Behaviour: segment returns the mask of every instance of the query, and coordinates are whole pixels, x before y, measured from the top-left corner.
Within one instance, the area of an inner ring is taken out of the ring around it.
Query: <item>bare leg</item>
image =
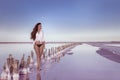
[[[41,76],[40,73],[37,73],[36,76],[36,80],[41,80]]]
[[[40,56],[39,54],[40,60],[40,65],[41,63],[41,57],[43,53],[43,50],[44,46],[42,44],[39,50]]]
[[[40,48],[40,55],[41,53],[40,58],[43,54],[44,46],[42,45]]]
[[[37,64],[37,69],[40,70],[40,60],[39,53],[40,55],[39,50],[40,48],[36,45],[34,45],[35,52],[36,52]]]

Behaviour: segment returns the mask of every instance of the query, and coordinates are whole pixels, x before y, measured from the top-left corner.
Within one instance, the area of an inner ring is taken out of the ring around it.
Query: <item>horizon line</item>
[[[47,43],[45,44],[52,43],[82,43],[95,42],[99,42],[97,43],[101,42],[99,43],[105,43],[103,42],[108,43],[120,43],[120,41],[48,41],[44,43]],[[22,42],[18,41],[20,42],[15,41],[17,42],[5,42],[1,41],[0,44],[32,44],[34,42],[28,42],[30,41],[26,42],[28,41]]]

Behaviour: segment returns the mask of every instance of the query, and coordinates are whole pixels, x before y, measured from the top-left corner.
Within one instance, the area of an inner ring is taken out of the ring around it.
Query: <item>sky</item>
[[[0,0],[0,42],[21,42],[32,41],[30,38],[30,34],[33,28],[36,23],[41,22],[42,24],[42,28],[44,32],[45,40],[48,41],[120,41],[120,0]]]

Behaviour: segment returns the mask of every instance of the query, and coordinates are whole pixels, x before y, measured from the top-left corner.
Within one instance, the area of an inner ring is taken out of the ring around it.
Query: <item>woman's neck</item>
[[[38,30],[38,32],[39,34],[41,30]]]

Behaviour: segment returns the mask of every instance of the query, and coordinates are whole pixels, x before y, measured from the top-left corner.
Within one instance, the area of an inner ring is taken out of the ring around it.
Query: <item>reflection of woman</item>
[[[19,80],[29,80],[29,78],[28,74],[24,75],[20,75]],[[13,78],[13,80],[14,80],[14,79]]]
[[[37,61],[37,69],[40,70],[41,58],[43,51],[45,43],[44,36],[44,34],[42,30],[41,31],[42,27],[42,24],[41,23],[37,23],[33,29],[33,31],[31,33],[31,39],[33,39],[33,45],[36,53]]]
[[[36,78],[36,80],[41,80],[41,76],[40,73],[37,73]]]

